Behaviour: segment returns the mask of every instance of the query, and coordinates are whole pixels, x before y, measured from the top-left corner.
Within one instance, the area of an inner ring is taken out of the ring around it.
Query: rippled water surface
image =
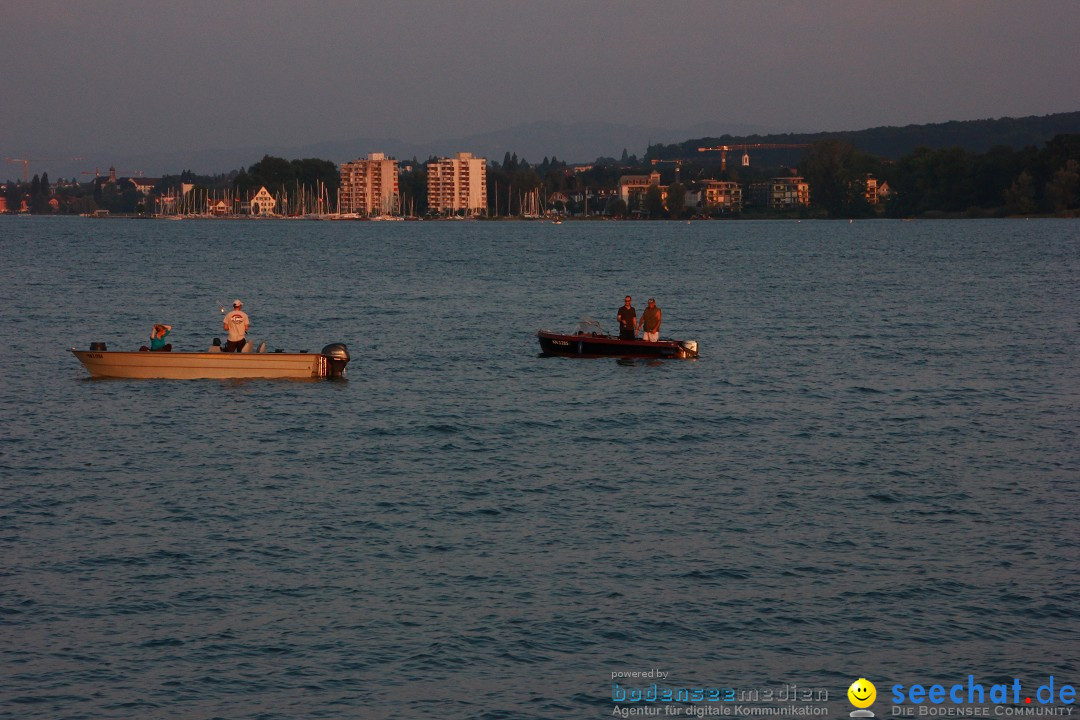
[[[612,716],[612,672],[661,669],[671,685],[828,687],[833,717],[847,714],[846,687],[859,676],[878,683],[880,717],[889,685],[966,680],[1080,683],[1078,563],[1080,224],[1074,221],[613,223],[424,223],[152,222],[0,217],[0,365],[0,718],[596,718]],[[92,381],[66,348],[105,340],[115,350],[143,345],[153,322],[170,323],[177,349],[202,350],[221,329],[218,305],[242,297],[257,339],[290,351],[346,341],[353,355],[346,382]],[[700,360],[658,362],[540,358],[535,329],[572,329],[583,314],[611,327],[625,293],[658,298],[666,336],[699,340]]]

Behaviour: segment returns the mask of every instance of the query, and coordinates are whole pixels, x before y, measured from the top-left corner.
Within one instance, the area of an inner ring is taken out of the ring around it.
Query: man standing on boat
[[[647,307],[643,312],[641,321],[642,333],[642,339],[649,342],[657,342],[659,338],[659,333],[662,316],[661,309],[656,306],[655,298],[649,298]]]
[[[246,342],[246,333],[250,325],[249,316],[242,310],[243,302],[238,299],[233,302],[233,309],[225,315],[223,327],[228,333],[228,338],[224,352],[241,352]]]
[[[636,315],[636,311],[631,304],[631,296],[625,296],[624,306],[620,307],[617,312],[617,319],[620,330],[619,339],[624,340],[635,340],[638,326]]]

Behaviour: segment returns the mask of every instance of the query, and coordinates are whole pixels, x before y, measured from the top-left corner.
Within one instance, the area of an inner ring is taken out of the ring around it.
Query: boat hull
[[[236,353],[91,351],[75,350],[71,351],[93,377],[141,379],[215,379],[282,378],[308,379],[329,377],[330,373],[328,357],[315,353]]]
[[[548,355],[589,358],[604,357],[629,357],[685,359],[698,357],[697,344],[693,341],[661,340],[655,342],[649,342],[641,340],[622,340],[612,336],[592,334],[562,334],[539,330],[537,334],[542,353]]]

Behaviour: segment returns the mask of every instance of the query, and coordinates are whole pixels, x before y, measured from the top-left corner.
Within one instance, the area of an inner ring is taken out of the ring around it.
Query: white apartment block
[[[398,209],[398,164],[396,159],[386,157],[383,153],[369,153],[366,159],[362,159],[342,164],[340,171],[341,179],[338,200],[338,213],[355,213],[361,216],[393,215]]]
[[[463,211],[468,215],[477,215],[487,210],[486,172],[486,159],[473,157],[471,153],[460,152],[453,158],[442,158],[428,164],[428,203],[429,211],[440,214],[454,214]]]
[[[655,185],[661,188],[662,195],[666,200],[666,186],[659,186],[661,176],[659,172],[654,171],[648,175],[629,175],[621,176],[618,181],[619,195],[621,199],[629,205],[633,205],[632,198],[640,202],[650,186]]]
[[[729,212],[741,212],[743,205],[743,190],[739,183],[730,181],[708,180],[703,183],[704,193],[704,203],[707,208]]]
[[[771,190],[769,198],[769,207],[776,209],[785,209],[803,206],[809,206],[810,202],[809,184],[801,177],[782,177],[771,180]]]
[[[750,184],[750,195],[755,205],[767,207],[773,209],[793,209],[810,205],[810,186],[802,177],[778,177],[766,182],[755,182]]]

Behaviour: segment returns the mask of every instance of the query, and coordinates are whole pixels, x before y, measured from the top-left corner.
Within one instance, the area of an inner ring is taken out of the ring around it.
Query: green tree
[[[428,211],[427,179],[428,175],[425,166],[417,162],[414,157],[412,164],[412,170],[399,174],[399,193],[401,201],[401,211],[405,214],[412,216],[423,216]]]
[[[838,217],[843,215],[850,204],[850,188],[854,180],[851,157],[855,148],[847,144],[836,140],[825,140],[811,145],[800,165],[800,169],[813,191],[813,201],[815,206],[823,207],[833,216]]]
[[[295,160],[290,162],[296,182],[316,192],[322,188],[332,198],[336,196],[336,191],[340,184],[340,173],[337,165],[330,161],[314,158]]]
[[[1047,186],[1047,197],[1053,209],[1058,212],[1076,208],[1080,199],[1080,162],[1075,159],[1068,159],[1063,167],[1055,172],[1051,181]]]
[[[248,168],[247,172],[255,186],[265,186],[272,191],[282,187],[291,187],[296,178],[295,168],[290,162],[282,158],[265,155],[262,159]]]
[[[245,197],[253,192],[257,192],[258,188],[256,181],[246,170],[241,170],[235,177],[233,183],[233,188],[237,194]]]
[[[74,214],[90,214],[99,208],[94,201],[92,196],[88,195],[78,195],[70,198],[65,211]]]
[[[51,190],[47,172],[40,177],[36,175],[32,178],[29,208],[31,213],[36,214],[50,214],[52,209],[49,203],[51,195]]]
[[[985,208],[999,208],[1003,201],[1003,192],[1023,169],[1024,164],[1031,155],[1016,152],[1012,147],[996,146],[986,153],[972,158],[971,172],[974,189],[973,205]]]
[[[628,211],[627,204],[622,198],[616,197],[609,200],[605,210],[607,214],[613,217],[625,217]]]
[[[30,191],[30,199],[28,205],[30,213],[36,214],[40,212],[40,197],[41,193],[40,188],[40,178],[36,173],[31,180]]]
[[[1070,159],[1080,161],[1080,134],[1070,134],[1066,135],[1057,135],[1048,142],[1040,153],[1038,160],[1046,169],[1048,179],[1052,174],[1065,166]]]
[[[121,188],[111,183],[103,183],[98,186],[94,199],[98,207],[106,209],[111,213],[135,213],[142,194],[137,191],[129,183],[127,188]]]
[[[873,158],[859,151],[849,144],[836,140],[825,140],[811,144],[800,164],[800,171],[810,185],[814,207],[825,209],[830,217],[861,217],[871,213],[865,197],[867,175],[876,174],[877,166]]]
[[[1015,180],[1005,193],[1006,206],[1009,212],[1016,214],[1028,214],[1034,212],[1036,208],[1033,177],[1025,170]]]
[[[662,192],[658,185],[650,185],[647,189],[644,195],[643,209],[651,219],[661,217],[664,213],[664,201]]]
[[[923,147],[900,160],[893,174],[894,188],[899,195],[892,212],[899,215],[918,215],[929,211],[960,212],[975,205],[975,185],[972,173],[973,155],[959,148],[936,150]]]
[[[679,219],[684,215],[686,208],[686,187],[679,183],[674,183],[669,186],[666,203],[668,213],[672,219]]]
[[[7,207],[9,212],[14,214],[20,212],[24,191],[23,187],[17,182],[13,181],[6,184],[5,195]]]

